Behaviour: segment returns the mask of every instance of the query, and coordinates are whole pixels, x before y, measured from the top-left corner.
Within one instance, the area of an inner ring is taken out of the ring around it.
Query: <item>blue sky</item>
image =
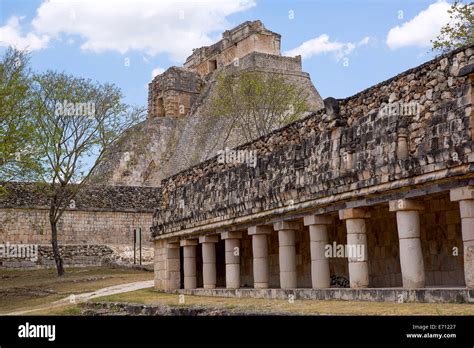
[[[310,73],[313,82],[323,98],[330,97],[340,98],[349,96],[432,58],[429,40],[439,32],[439,28],[448,20],[446,10],[449,6],[447,1],[409,0],[335,0],[302,1],[298,0],[173,1],[129,0],[90,0],[68,1],[0,0],[0,53],[9,45],[32,50],[32,68],[37,71],[52,69],[104,82],[113,82],[122,89],[127,102],[142,105],[147,104],[147,85],[152,78],[152,74],[174,65],[180,66],[193,47],[207,45],[218,40],[223,30],[231,28],[246,20],[260,19],[267,28],[282,35],[282,53],[292,55],[299,54],[303,55],[303,70]]]

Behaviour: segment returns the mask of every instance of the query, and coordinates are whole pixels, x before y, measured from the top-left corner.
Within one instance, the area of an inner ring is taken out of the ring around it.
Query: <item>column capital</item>
[[[180,243],[178,241],[175,241],[171,242],[167,242],[165,247],[168,249],[178,248],[180,247]]]
[[[299,222],[295,221],[280,221],[282,222],[277,222],[273,224],[273,226],[274,230],[278,231],[283,230],[297,230],[301,229],[301,225]]]
[[[474,186],[472,185],[470,186],[466,186],[453,189],[450,190],[450,199],[451,201],[470,200],[474,199]]]
[[[248,228],[248,235],[266,234],[270,234],[273,230],[271,227],[271,226],[264,225],[261,225],[257,226],[253,226]]]
[[[198,243],[198,239],[184,239],[180,241],[180,246],[196,246]]]
[[[389,211],[393,212],[400,211],[419,211],[424,210],[424,205],[420,202],[414,200],[408,199],[398,199],[400,200],[395,200],[389,201]]]
[[[199,243],[217,243],[219,239],[218,235],[206,235],[202,236],[199,236]]]
[[[230,232],[222,232],[221,234],[221,238],[222,240],[231,239],[241,239],[242,237],[242,232],[240,231],[234,231]]]
[[[309,215],[304,217],[304,224],[305,226],[312,225],[330,225],[333,223],[333,219],[331,216],[323,215]]]
[[[361,219],[370,218],[370,212],[365,208],[349,208],[345,209],[339,210],[339,218],[340,220],[353,219]]]

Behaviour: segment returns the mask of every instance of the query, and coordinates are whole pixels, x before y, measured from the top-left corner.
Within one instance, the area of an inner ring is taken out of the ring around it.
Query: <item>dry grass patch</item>
[[[153,273],[138,270],[128,269],[96,267],[89,268],[72,268],[66,269],[66,274],[62,277],[57,277],[55,269],[25,270],[0,270],[0,314],[4,314],[10,312],[18,310],[29,309],[59,300],[73,294],[77,294],[94,291],[103,288],[116,285],[133,282],[153,279]]]

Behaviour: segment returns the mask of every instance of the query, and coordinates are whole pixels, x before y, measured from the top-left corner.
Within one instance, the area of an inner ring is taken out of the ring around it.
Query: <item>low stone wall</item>
[[[133,254],[133,246],[125,245],[108,245],[80,244],[78,245],[60,245],[59,249],[65,267],[80,267],[103,266],[101,265],[131,267],[139,264],[139,250],[136,251],[136,263],[134,263]],[[18,246],[9,243],[1,247],[2,252],[0,256],[0,268],[12,269],[13,268],[23,269],[38,268],[54,268],[56,266],[51,245],[43,245],[21,244],[22,251],[18,251]],[[153,263],[153,248],[145,247],[142,250],[142,265],[149,265]]]
[[[171,293],[200,296],[209,296],[239,298],[259,298],[288,300],[291,295],[294,300],[331,300],[354,301],[386,302],[403,303],[474,303],[474,290],[449,288],[440,288],[409,290],[399,289],[394,288],[390,289],[382,289],[373,288],[369,289],[294,289],[290,290],[276,289],[204,289],[178,290],[170,291]]]
[[[142,228],[142,251],[143,263],[151,263],[153,259],[153,249],[149,231],[152,221],[152,209],[159,198],[159,189],[151,188],[119,187],[88,187],[74,199],[74,207],[66,209],[58,224],[58,241],[65,266],[99,266],[105,262],[116,264],[133,264],[133,231],[137,228]],[[49,221],[48,198],[37,184],[12,183],[6,185],[7,194],[0,197],[0,254],[0,267],[9,268],[54,267],[51,244],[51,230]],[[33,261],[29,258],[6,256],[5,251],[8,246],[18,248],[29,246],[38,249],[38,259]]]
[[[60,244],[118,244],[133,245],[133,229],[142,227],[142,243],[146,246],[151,246],[149,231],[152,221],[152,212],[147,212],[94,211],[80,210],[68,210],[62,216],[58,225],[59,229],[58,240]],[[44,209],[0,209],[0,242],[40,244],[49,244],[51,240],[51,234],[48,211]]]
[[[110,302],[87,302],[81,305],[83,308],[82,315],[93,316],[122,315],[143,316],[141,315],[152,316],[243,316],[284,315],[298,315],[296,314],[274,312],[254,311],[236,308],[221,308],[206,306],[193,305],[189,306],[155,305],[147,305],[136,303]]]
[[[100,266],[106,258],[111,256],[113,253],[112,249],[105,245],[63,245],[59,247],[65,267],[75,267]],[[0,268],[51,268],[55,267],[55,263],[51,246],[43,245],[31,246],[31,248],[35,247],[37,252],[29,254],[29,257],[15,257],[3,254],[5,257],[0,257]]]

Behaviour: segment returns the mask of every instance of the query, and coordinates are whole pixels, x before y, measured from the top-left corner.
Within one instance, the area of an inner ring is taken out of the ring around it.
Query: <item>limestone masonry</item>
[[[371,287],[402,287],[409,290],[429,287],[474,287],[474,157],[473,153],[474,115],[472,110],[474,71],[474,48],[470,46],[456,50],[403,73],[346,99],[325,99],[324,108],[298,121],[249,143],[238,146],[237,151],[256,151],[257,167],[239,163],[223,163],[214,157],[163,180],[161,204],[154,214],[152,232],[155,242],[155,288],[172,291],[185,288],[185,293],[205,293],[197,288],[212,289],[225,286],[229,292],[214,292],[221,295],[241,296],[254,294],[233,291],[240,288],[259,288],[261,296],[272,296],[261,289],[329,288],[334,277],[348,278],[351,288],[363,289]],[[328,248],[337,250],[337,245],[358,247],[362,254],[328,254]],[[467,302],[470,295],[458,293]]]
[[[62,219],[60,241],[71,264],[92,264],[108,258],[124,257],[124,248],[130,246],[133,228],[151,229],[147,250],[154,253],[155,289],[188,294],[282,298],[295,293],[302,298],[388,301],[469,302],[474,298],[474,112],[474,46],[465,46],[429,61],[345,99],[321,98],[301,66],[301,57],[285,57],[280,54],[280,35],[266,29],[260,21],[244,23],[224,33],[222,39],[213,45],[194,50],[182,67],[172,67],[154,78],[149,87],[147,120],[129,130],[109,149],[107,161],[96,169],[93,186],[80,195]],[[228,134],[229,119],[210,116],[208,103],[214,92],[217,72],[257,71],[279,75],[306,90],[310,109],[306,117],[245,144],[238,132]],[[47,200],[29,184],[11,184],[8,196],[0,200],[0,242],[37,243],[42,245],[43,266],[51,263],[47,219]],[[238,160],[221,162],[217,153],[225,148],[256,156],[256,166]],[[4,260],[4,266],[27,267],[21,260]]]
[[[88,187],[78,195],[60,219],[58,239],[66,266],[75,266],[100,265],[107,260],[113,263],[133,263],[133,229],[142,228],[142,240],[144,260],[150,262],[153,256],[148,230],[152,220],[152,212],[160,200],[160,191],[154,188],[126,187]],[[0,267],[12,268],[43,267],[54,267],[54,260],[51,247],[51,235],[49,219],[49,201],[41,189],[32,184],[11,183],[6,185],[7,195],[0,198],[0,243],[1,247]],[[18,245],[37,245],[39,249],[37,259],[13,257],[5,257],[7,245],[14,249]]]

